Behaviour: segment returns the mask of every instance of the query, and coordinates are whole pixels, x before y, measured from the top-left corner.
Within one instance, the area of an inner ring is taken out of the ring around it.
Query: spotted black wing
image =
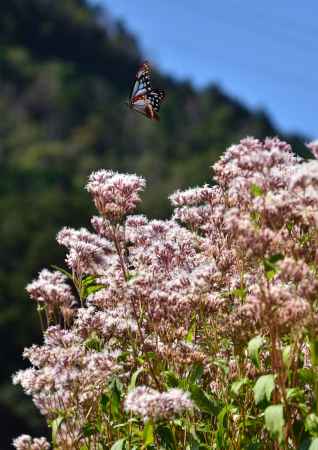
[[[165,91],[161,89],[153,89],[152,91],[147,94],[147,98],[151,105],[154,110],[154,111],[159,112],[160,107],[162,102],[165,98]]]
[[[150,67],[148,62],[146,62],[141,65],[136,74],[136,78],[132,87],[130,95],[129,100],[131,103],[137,98],[146,94],[150,93],[152,89],[151,85],[150,74]]]

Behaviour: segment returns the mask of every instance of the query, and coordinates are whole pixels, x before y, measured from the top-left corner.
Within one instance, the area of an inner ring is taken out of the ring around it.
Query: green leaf
[[[176,448],[173,434],[169,426],[161,425],[156,428],[156,433],[160,438],[160,443],[168,450],[175,450]]]
[[[108,411],[107,407],[109,403],[110,398],[109,397],[109,396],[104,393],[101,395],[100,404],[102,412],[107,413]]]
[[[101,338],[94,332],[84,341],[84,345],[87,350],[94,350],[98,352],[100,352],[101,351],[103,347]]]
[[[137,369],[133,374],[131,378],[130,383],[128,387],[128,392],[130,392],[135,389],[137,379],[138,375],[144,370],[141,366],[141,368]]]
[[[81,282],[83,286],[87,286],[93,284],[97,277],[97,275],[86,275],[88,276],[83,277],[81,281]]]
[[[280,405],[272,405],[266,408],[264,413],[265,419],[265,425],[269,432],[271,433],[272,437],[277,438],[280,443],[284,440],[284,435],[283,431],[284,426],[283,405],[279,404]]]
[[[287,394],[286,396],[287,400],[295,400],[300,401],[303,399],[304,395],[304,391],[298,387],[293,387],[295,388],[288,388],[286,392]]]
[[[217,417],[217,427],[216,440],[218,448],[224,450],[222,449],[228,448],[227,443],[227,434],[226,430],[227,428],[228,416],[231,411],[232,410],[231,405],[225,405],[221,411],[219,413]]]
[[[284,259],[284,255],[280,253],[276,253],[278,254],[271,255],[267,260],[270,264],[275,264],[280,261]]]
[[[179,381],[180,381],[178,377],[174,372],[169,370],[170,371],[166,371],[163,373],[168,387],[172,387],[172,388],[180,386],[179,385]]]
[[[264,193],[264,192],[260,186],[254,183],[253,183],[250,188],[250,192],[253,197],[258,197],[263,195]]]
[[[246,298],[247,292],[246,288],[240,287],[242,288],[237,288],[232,291],[231,292],[230,294],[243,300]]]
[[[199,409],[203,412],[213,415],[216,415],[218,412],[218,410],[216,402],[212,400],[212,398],[204,391],[199,386],[195,385],[191,385],[189,389],[191,394],[191,398]]]
[[[308,450],[318,450],[318,438],[314,438],[311,442],[310,446]]]
[[[106,285],[102,284],[96,284],[89,286],[84,289],[83,294],[83,298],[87,298],[89,295],[97,292],[106,287],[107,287]]]
[[[308,415],[305,420],[305,428],[310,434],[318,437],[318,417],[316,414],[312,413]]]
[[[283,362],[285,366],[285,367],[289,368],[291,363],[290,359],[291,353],[291,345],[287,345],[289,346],[284,347],[282,354]]]
[[[50,426],[52,430],[52,439],[53,445],[56,445],[56,440],[58,431],[64,419],[64,417],[62,416],[58,416],[58,417],[50,422]]]
[[[111,411],[114,416],[115,416],[119,415],[120,409],[121,394],[123,387],[121,382],[116,378],[111,382],[110,386],[111,394],[110,401],[111,399]]]
[[[298,370],[298,374],[300,381],[304,384],[314,384],[315,380],[315,375],[312,370],[313,369],[307,368],[302,368]]]
[[[317,365],[318,367],[318,340],[316,339],[311,339],[310,342],[310,352],[312,365],[316,367]]]
[[[250,340],[248,344],[248,349],[247,349],[249,357],[250,357],[256,367],[259,368],[260,366],[259,355],[259,351],[261,347],[264,343],[265,342],[262,336],[258,335]]]
[[[215,365],[222,370],[225,375],[228,375],[229,373],[229,368],[228,364],[226,360],[221,358],[215,358],[213,361],[214,365]]]
[[[294,223],[292,222],[288,222],[286,225],[287,230],[290,232],[291,232],[294,227]]]
[[[96,427],[97,426],[93,423],[87,423],[83,425],[82,430],[83,434],[85,437],[89,437],[95,434],[97,430]]]
[[[193,384],[199,381],[201,378],[203,374],[204,370],[202,365],[197,363],[195,363],[191,368],[188,379],[190,384]]]
[[[117,440],[113,445],[111,448],[111,450],[123,450],[125,449],[125,445],[126,439],[124,438]]]
[[[195,335],[196,326],[196,322],[194,320],[190,327],[186,336],[185,340],[189,343],[193,342]]]
[[[52,268],[62,273],[71,280],[73,281],[73,277],[71,273],[64,269],[60,267],[55,265],[51,265]]]
[[[268,402],[270,401],[272,392],[275,388],[274,375],[270,374],[268,375],[264,375],[259,378],[256,382],[253,389],[254,393],[255,403],[258,404],[264,400],[266,398]]]
[[[263,260],[263,264],[266,276],[269,281],[273,279],[276,274],[278,270],[277,262],[281,261],[280,260],[284,259],[283,255],[279,253],[280,254],[275,254],[268,258],[264,258]]]
[[[232,383],[231,388],[231,392],[237,396],[238,395],[241,388],[241,387],[249,382],[248,378],[242,378]]]
[[[145,423],[143,433],[143,438],[144,446],[146,447],[149,445],[153,444],[154,440],[154,427],[152,421],[149,420]]]
[[[88,295],[92,294],[101,290],[107,287],[107,285],[99,283],[94,282],[98,277],[98,275],[89,275],[84,277],[81,281],[81,287],[82,285],[81,292],[81,298],[86,299]]]

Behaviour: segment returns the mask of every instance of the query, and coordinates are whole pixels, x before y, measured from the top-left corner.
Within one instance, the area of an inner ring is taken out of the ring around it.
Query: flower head
[[[128,394],[125,401],[125,409],[141,416],[145,422],[150,418],[153,420],[166,419],[173,417],[193,408],[193,404],[188,393],[176,388],[165,392],[161,393],[151,388],[144,386],[140,386]]]
[[[97,209],[104,218],[106,218],[112,222],[117,222],[121,221],[123,217],[134,210],[140,201],[139,192],[145,188],[145,181],[143,178],[136,175],[122,174],[108,170],[101,170],[91,174],[87,183],[86,188],[92,196]]]

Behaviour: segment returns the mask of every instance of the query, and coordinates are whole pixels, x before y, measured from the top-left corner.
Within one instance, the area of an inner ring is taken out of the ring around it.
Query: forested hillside
[[[110,13],[91,6],[84,0],[12,0],[0,2],[0,191],[1,237],[0,268],[1,338],[2,348],[0,400],[1,426],[10,441],[14,435],[29,431],[36,435],[40,421],[33,412],[31,402],[15,387],[11,387],[11,374],[23,365],[21,354],[23,348],[38,339],[39,334],[34,305],[27,299],[24,288],[40,268],[53,262],[63,265],[62,254],[55,242],[55,235],[63,225],[78,226],[90,215],[91,203],[83,187],[89,174],[97,168],[112,168],[120,171],[135,172],[146,177],[148,185],[144,198],[144,212],[161,218],[169,214],[168,196],[175,188],[203,183],[209,180],[209,168],[226,146],[247,135],[262,137],[279,134],[264,112],[252,112],[223,93],[217,86],[211,85],[200,91],[194,89],[190,82],[179,82],[154,70],[154,84],[167,90],[167,99],[162,109],[160,123],[154,123],[126,108],[123,103],[128,94],[137,67],[144,58],[136,40],[122,24],[114,23]],[[287,139],[301,153],[305,150],[301,143],[303,138],[280,136]],[[211,80],[215,62],[207,61],[211,68]],[[7,442],[2,435],[2,446]]]

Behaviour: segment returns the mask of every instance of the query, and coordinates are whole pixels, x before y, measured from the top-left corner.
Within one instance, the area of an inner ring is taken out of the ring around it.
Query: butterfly
[[[130,94],[128,103],[127,103],[130,108],[144,115],[150,119],[160,121],[158,114],[161,104],[165,97],[165,92],[161,89],[153,89],[151,85],[150,74],[150,64],[146,61],[141,65],[136,74],[136,78],[133,84]]]

